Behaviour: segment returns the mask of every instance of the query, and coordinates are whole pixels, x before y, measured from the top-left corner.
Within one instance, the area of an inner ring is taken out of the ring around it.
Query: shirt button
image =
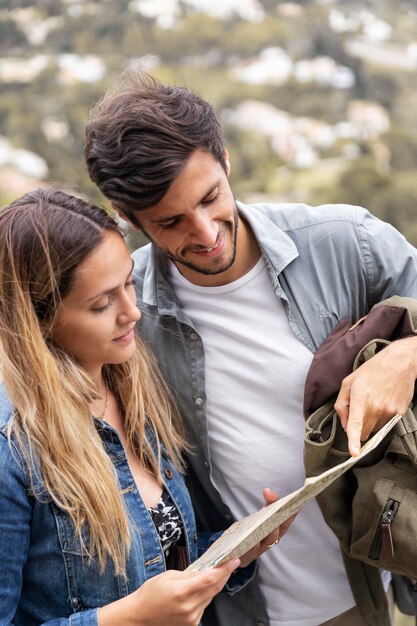
[[[168,468],[166,468],[164,472],[166,477],[166,478],[171,479],[172,479],[173,475],[172,471]]]
[[[190,335],[190,337],[192,341],[196,341],[198,338],[198,337],[197,333],[193,332]]]
[[[196,531],[194,534],[194,542],[197,543],[198,539],[198,535]]]
[[[204,465],[207,469],[209,466],[209,464],[207,460],[204,461]]]
[[[203,404],[203,399],[201,397],[197,397],[195,400],[195,404],[198,406],[202,406]]]

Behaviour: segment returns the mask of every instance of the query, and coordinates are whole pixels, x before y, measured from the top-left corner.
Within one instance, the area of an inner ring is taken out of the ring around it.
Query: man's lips
[[[133,339],[134,335],[134,327],[130,329],[124,334],[112,340],[115,341],[124,343],[128,343]]]
[[[205,257],[212,257],[218,255],[223,249],[225,240],[224,231],[223,233],[219,233],[219,235],[214,246],[210,248],[198,248],[189,250],[194,254]]]

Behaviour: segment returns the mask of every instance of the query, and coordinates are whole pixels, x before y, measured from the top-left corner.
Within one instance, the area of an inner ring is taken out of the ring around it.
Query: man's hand
[[[410,337],[393,342],[343,380],[335,405],[335,409],[341,419],[341,423],[347,434],[350,454],[355,457],[359,452],[361,440],[366,440],[372,432],[376,431],[388,422],[390,418],[397,414],[404,414],[408,408],[414,393],[414,387],[417,376],[417,337]]]
[[[265,552],[270,548],[274,547],[285,534],[298,513],[296,513],[267,536],[244,555],[241,558],[241,567],[245,567],[251,562]],[[263,491],[263,495],[265,502],[265,506],[271,504],[279,499],[278,495],[269,488],[265,488]]]

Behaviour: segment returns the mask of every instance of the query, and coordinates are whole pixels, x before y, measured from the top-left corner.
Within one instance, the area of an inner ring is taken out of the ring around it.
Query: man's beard
[[[234,263],[236,256],[236,247],[238,227],[238,211],[236,205],[235,206],[233,217],[232,249],[230,257],[226,260],[224,264],[217,267],[210,268],[206,267],[201,267],[181,257],[171,254],[166,250],[158,246],[158,245],[142,227],[142,230],[155,246],[157,250],[166,256],[175,263],[178,263],[198,273],[205,275],[215,275],[220,274],[228,270]],[[228,228],[229,224],[225,227]]]

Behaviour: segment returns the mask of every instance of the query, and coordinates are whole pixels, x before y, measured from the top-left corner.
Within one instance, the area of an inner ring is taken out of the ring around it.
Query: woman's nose
[[[118,319],[119,323],[124,324],[130,322],[137,321],[141,318],[141,313],[140,309],[136,306],[136,299],[133,300],[130,295],[126,294],[123,304],[119,313]]]

